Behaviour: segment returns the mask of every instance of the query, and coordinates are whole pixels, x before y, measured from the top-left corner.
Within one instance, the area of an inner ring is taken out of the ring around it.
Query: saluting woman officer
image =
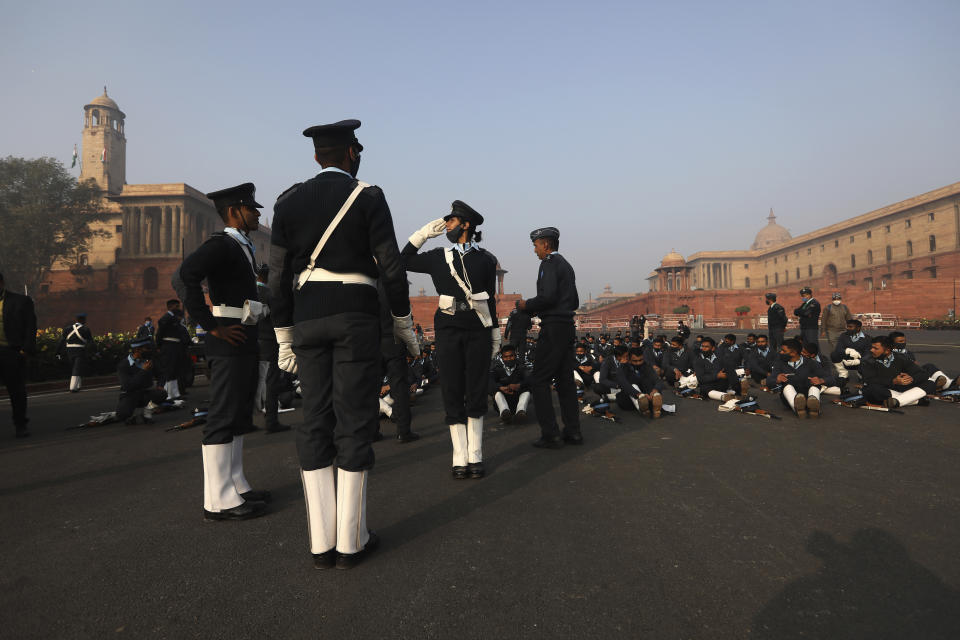
[[[439,306],[434,319],[439,368],[443,373],[440,380],[447,423],[450,427],[453,450],[453,477],[457,479],[483,477],[482,450],[483,417],[486,412],[489,369],[493,355],[500,349],[500,332],[496,309],[495,289],[497,258],[479,246],[483,217],[463,201],[453,201],[451,212],[444,218],[432,221],[413,234],[401,253],[407,271],[429,274],[439,295]],[[418,253],[425,241],[445,233],[452,246]]]

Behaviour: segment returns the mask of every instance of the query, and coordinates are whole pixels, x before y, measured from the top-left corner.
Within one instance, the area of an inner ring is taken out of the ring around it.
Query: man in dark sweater
[[[932,363],[920,364],[915,355],[908,349],[906,337],[904,333],[899,331],[893,331],[888,335],[893,342],[893,352],[902,355],[919,366],[924,372],[929,375],[928,381],[934,382],[934,392],[938,393],[945,390],[950,390],[957,386],[957,383],[960,377],[951,378],[942,370],[937,365]]]
[[[530,316],[526,313],[515,309],[510,312],[505,328],[503,341],[514,346],[519,359],[523,361],[526,350],[527,340],[527,334],[530,329],[532,322]]]
[[[118,419],[132,425],[136,423],[135,411],[142,408],[142,417],[144,424],[152,424],[152,404],[158,404],[167,399],[167,391],[157,386],[153,355],[153,340],[151,336],[146,336],[130,342],[131,354],[118,363],[117,372],[121,390],[116,411]]]
[[[779,358],[774,361],[771,373],[767,376],[767,386],[771,388],[780,386],[782,399],[786,406],[792,409],[799,418],[815,417],[820,417],[820,386],[824,384],[823,371],[819,364],[802,356],[803,345],[799,340],[792,338],[784,341]]]
[[[861,362],[860,371],[864,384],[862,393],[867,402],[891,408],[915,405],[929,393],[933,391],[933,384],[928,381],[925,372],[912,361],[900,354],[893,352],[893,343],[888,336],[878,336],[871,339],[870,355]]]
[[[800,291],[802,301],[799,307],[794,310],[794,314],[798,317],[801,334],[803,342],[817,343],[819,338],[819,321],[821,310],[821,304],[813,297],[812,290],[808,287],[803,287]]]
[[[657,336],[645,347],[643,347],[645,361],[654,371],[657,376],[663,378],[665,371],[665,365],[664,361],[666,353],[663,336]]]
[[[583,441],[580,428],[578,403],[573,375],[575,331],[573,316],[579,305],[574,269],[558,251],[559,232],[554,226],[535,229],[530,235],[536,254],[541,261],[537,282],[537,295],[533,298],[518,301],[518,308],[532,315],[539,315],[541,322],[531,383],[533,399],[542,435],[533,445],[542,448],[560,448],[565,444],[581,445]],[[555,380],[564,428],[561,436],[552,403],[551,384]]]
[[[6,289],[3,275],[0,273],[0,383],[4,384],[9,395],[16,438],[29,437],[27,412],[26,373],[26,355],[36,353],[36,344],[37,322],[32,298]]]
[[[79,392],[82,384],[82,377],[88,374],[88,356],[94,353],[96,349],[92,332],[86,324],[87,320],[87,313],[78,313],[75,318],[75,322],[66,326],[63,330],[61,339],[57,349],[58,358],[65,356],[70,361],[71,375],[69,389],[71,393]]]
[[[693,367],[699,386],[699,396],[725,402],[736,398],[733,385],[739,386],[739,382],[735,371],[729,364],[725,363],[715,354],[716,344],[713,338],[706,336],[701,340],[699,357],[693,357]]]
[[[756,338],[756,346],[746,354],[744,361],[745,375],[757,383],[761,385],[772,370],[774,362],[777,360],[778,354],[771,349],[768,343],[768,336],[759,334]]]
[[[835,339],[835,345],[829,359],[835,365],[841,388],[846,385],[852,371],[859,371],[862,359],[869,353],[871,338],[863,333],[861,320],[851,319],[846,323],[846,331]]]
[[[627,410],[634,409],[642,413],[649,413],[652,418],[660,418],[663,401],[661,391],[665,388],[665,384],[646,361],[643,348],[630,348],[629,353],[629,361],[618,369],[618,380],[621,391],[617,396],[617,402],[620,407]]]
[[[784,308],[777,301],[777,294],[770,292],[765,295],[765,301],[768,306],[767,316],[768,322],[768,338],[770,347],[774,353],[779,353],[787,324],[787,318]]]
[[[575,383],[579,389],[590,389],[596,382],[599,369],[599,365],[588,352],[585,344],[580,343],[575,346],[575,358],[573,374]]]
[[[598,381],[593,385],[592,390],[604,400],[608,400],[615,399],[615,394],[620,392],[619,371],[620,367],[627,363],[628,347],[620,346],[612,351],[610,356],[606,358],[600,366],[598,372]]]
[[[372,441],[377,431],[378,413],[377,396],[381,381],[380,314],[377,280],[383,285],[393,318],[393,332],[412,354],[420,353],[409,305],[407,278],[399,254],[392,218],[382,189],[356,181],[362,148],[354,132],[361,124],[355,119],[306,129],[303,134],[313,140],[316,161],[324,168],[318,175],[285,191],[276,201],[271,240],[271,278],[277,276],[272,313],[278,344],[280,368],[291,373],[299,371],[304,397],[304,423],[297,428],[297,449],[307,508],[311,550],[316,568],[351,568],[378,546],[379,538],[367,528],[366,505],[369,472],[374,463]]]
[[[531,396],[529,389],[527,369],[519,363],[515,346],[508,343],[501,348],[499,361],[494,363],[491,369],[489,389],[503,423],[510,423],[515,417],[519,420],[525,419],[527,407]]]
[[[189,339],[189,335],[182,323],[183,313],[180,300],[172,299],[166,302],[167,312],[158,319],[156,336],[158,355],[157,361],[160,369],[157,373],[163,382],[165,391],[171,400],[179,399],[182,391],[179,385],[180,373],[184,365],[184,361],[188,359],[187,352]]]
[[[670,347],[664,357],[664,378],[670,385],[675,386],[679,383],[680,378],[688,375],[692,372],[693,354],[685,345],[685,341],[682,336],[678,335],[672,338],[670,342]]]

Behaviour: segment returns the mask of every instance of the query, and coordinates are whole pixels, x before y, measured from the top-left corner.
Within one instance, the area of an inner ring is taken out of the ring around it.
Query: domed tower
[[[750,250],[765,249],[787,242],[793,238],[787,229],[776,223],[776,218],[771,207],[768,219],[768,225],[759,231],[756,236],[753,244]]]
[[[120,110],[116,102],[108,96],[106,86],[103,95],[94,99],[84,107],[84,127],[82,137],[82,148],[80,180],[94,179],[103,190],[110,194],[119,194],[125,183],[125,149],[126,141],[124,131],[125,114]]]

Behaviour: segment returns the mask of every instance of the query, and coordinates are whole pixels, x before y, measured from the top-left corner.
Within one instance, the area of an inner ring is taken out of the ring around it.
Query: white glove
[[[415,357],[420,355],[420,347],[413,329],[412,313],[402,317],[393,316],[393,331],[394,337],[406,346],[409,353]]]
[[[495,327],[491,329],[492,343],[492,354],[491,359],[495,358],[499,352],[502,344],[501,332],[499,327]]]
[[[858,359],[861,357],[859,352],[852,348],[845,348],[845,355],[850,359]]]
[[[427,240],[441,235],[446,232],[446,223],[441,217],[428,223],[422,227],[409,237],[407,240],[419,250]]]
[[[292,350],[293,331],[293,327],[277,327],[275,333],[279,347],[278,356],[278,366],[282,370],[292,374],[296,374],[298,370],[295,355]]]
[[[853,367],[859,366],[861,362],[860,359],[845,359],[841,361],[844,366],[848,368]]]

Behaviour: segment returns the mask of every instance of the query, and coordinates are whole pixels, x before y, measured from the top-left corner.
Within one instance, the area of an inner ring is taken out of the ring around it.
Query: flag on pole
[[[78,153],[76,143],[74,146],[72,157],[72,161],[71,168],[75,167],[78,161]]]
[[[106,160],[106,151],[105,146],[101,154],[101,162],[105,162]]]

